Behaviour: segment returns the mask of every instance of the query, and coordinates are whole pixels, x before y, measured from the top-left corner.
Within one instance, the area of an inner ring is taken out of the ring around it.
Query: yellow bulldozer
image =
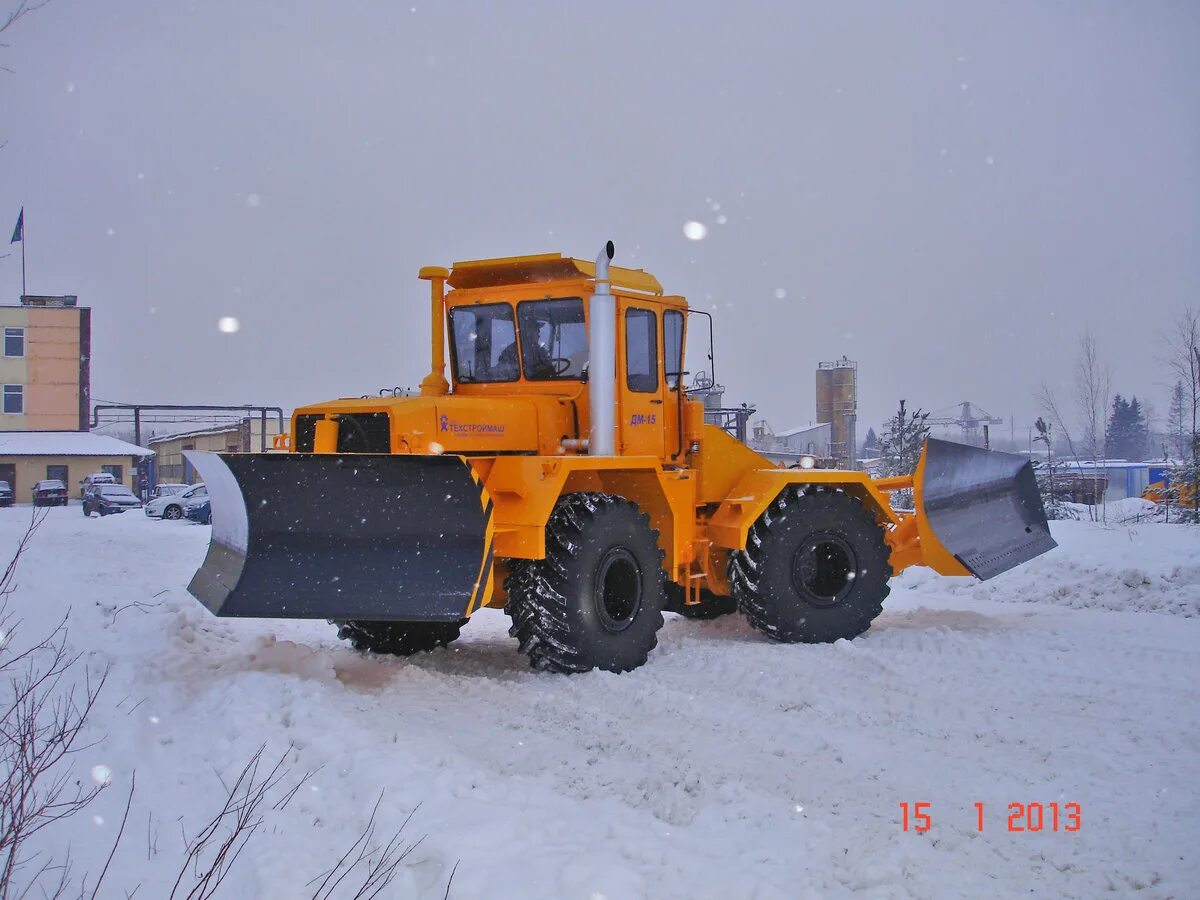
[[[442,647],[482,607],[503,608],[511,618],[510,632],[535,668],[557,672],[630,671],[647,661],[667,610],[701,619],[735,611],[773,642],[827,642],[860,636],[880,613],[891,576],[912,565],[926,565],[943,574],[989,578],[1055,547],[1027,458],[928,439],[913,476],[876,479],[856,471],[779,467],[704,419],[703,403],[688,397],[683,368],[691,322],[707,327],[711,357],[712,322],[644,271],[611,266],[611,241],[593,263],[554,254],[470,261],[420,270],[431,289],[431,368],[417,396],[348,398],[297,408],[275,453],[187,453],[210,490],[213,529],[210,549],[188,589],[216,615],[328,619],[358,649],[404,655]],[[888,492],[912,488],[915,511],[894,511]]]

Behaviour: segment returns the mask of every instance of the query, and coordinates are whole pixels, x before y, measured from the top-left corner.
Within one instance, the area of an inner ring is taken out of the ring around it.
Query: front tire
[[[731,585],[740,607],[749,622],[773,641],[819,643],[853,638],[866,631],[882,610],[882,603],[889,593],[890,555],[882,528],[857,499],[843,492],[787,488],[750,528],[746,549],[733,555],[730,566]]]
[[[174,520],[181,519],[183,515],[182,508],[176,505],[169,505],[164,509],[162,517],[165,519]]]
[[[657,632],[663,625],[664,576],[657,532],[650,526],[649,517],[630,501],[602,493],[574,493],[559,499],[546,527],[546,556],[542,560],[518,560],[504,584],[509,599],[505,609],[513,623],[509,630],[536,669],[564,673],[584,672],[596,668],[621,673],[641,666],[657,643]]]
[[[447,645],[459,637],[461,628],[466,619],[456,622],[387,622],[360,620],[331,622],[338,626],[338,637],[349,642],[357,650],[381,654],[407,656],[430,651]]]

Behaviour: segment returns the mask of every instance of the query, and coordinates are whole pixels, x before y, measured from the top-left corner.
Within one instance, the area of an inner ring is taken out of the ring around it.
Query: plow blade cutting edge
[[[922,544],[926,541],[928,529],[948,554],[979,579],[986,580],[1057,547],[1050,532],[1032,466],[1026,457],[929,438],[914,479],[918,514],[922,519]]]
[[[385,621],[460,621],[486,600],[491,574],[491,502],[467,461],[456,456],[265,454],[223,454],[193,451],[184,454],[208,487],[212,511],[212,537],[207,556],[189,585],[189,591],[218,616],[354,619]]]

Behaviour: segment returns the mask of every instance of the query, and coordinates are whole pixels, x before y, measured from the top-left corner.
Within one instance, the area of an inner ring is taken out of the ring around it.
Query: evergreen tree
[[[1149,426],[1144,411],[1135,395],[1130,401],[1128,409],[1127,433],[1127,442],[1123,456],[1130,461],[1141,461],[1147,455],[1149,440]]]
[[[1130,405],[1119,393],[1113,397],[1112,406],[1107,428],[1108,434],[1107,444],[1110,454],[1116,458],[1125,458],[1125,450],[1128,444],[1129,436],[1129,427]]]
[[[880,470],[882,475],[888,477],[914,474],[925,441],[931,428],[925,423],[930,413],[918,409],[914,412],[907,412],[905,401],[901,399],[898,412],[885,423],[883,436],[879,441]],[[892,493],[892,507],[911,509],[913,505],[913,496],[910,488]]]
[[[1146,455],[1149,437],[1148,424],[1140,403],[1136,396],[1127,401],[1118,393],[1114,398],[1108,425],[1108,446],[1112,457],[1132,461],[1139,461]]]
[[[873,427],[869,427],[863,446],[863,457],[868,458],[875,457],[878,453],[878,438]]]
[[[1182,459],[1170,468],[1168,494],[1171,504],[1179,508],[1179,517],[1174,520],[1195,523],[1200,520],[1200,443],[1200,433],[1191,435],[1191,445]]]

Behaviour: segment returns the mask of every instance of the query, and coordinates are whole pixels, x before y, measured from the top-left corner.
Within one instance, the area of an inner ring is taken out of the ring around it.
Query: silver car
[[[183,519],[186,503],[190,500],[196,500],[201,501],[207,498],[208,492],[204,484],[197,484],[188,487],[177,493],[163,495],[150,500],[144,508],[145,516],[167,519]]]

